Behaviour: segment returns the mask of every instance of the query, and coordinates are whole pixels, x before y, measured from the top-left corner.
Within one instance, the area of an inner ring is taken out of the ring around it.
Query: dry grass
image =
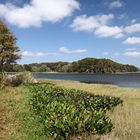
[[[15,88],[7,87],[9,88],[0,89],[0,140],[12,140],[12,139],[14,140],[16,126],[17,126],[19,120],[15,117],[15,113],[13,109],[14,109],[13,106],[14,102],[12,101],[20,100],[20,97],[18,93],[21,93],[22,92],[21,88]]]
[[[59,86],[62,86],[68,88],[73,88],[91,92],[92,93],[99,95],[108,95],[120,97],[124,100],[124,102],[123,106],[119,106],[112,112],[108,112],[109,117],[111,118],[113,123],[115,127],[111,133],[109,135],[105,136],[102,137],[102,140],[139,140],[140,138],[140,88],[124,88],[111,85],[95,84],[89,84],[72,81],[66,81],[60,80],[62,81],[54,80],[52,81]],[[88,138],[92,140],[94,138],[92,137]]]

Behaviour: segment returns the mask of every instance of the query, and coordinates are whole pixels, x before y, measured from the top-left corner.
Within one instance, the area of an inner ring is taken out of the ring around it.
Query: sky
[[[43,62],[47,62],[66,61],[70,62],[79,60],[87,57],[104,58],[108,58],[120,63],[127,64],[131,64],[140,67],[140,4],[140,0],[0,0],[0,20],[4,21],[10,29],[16,36],[18,39],[17,44],[20,48],[20,54],[22,55],[22,59],[17,63],[24,64]]]

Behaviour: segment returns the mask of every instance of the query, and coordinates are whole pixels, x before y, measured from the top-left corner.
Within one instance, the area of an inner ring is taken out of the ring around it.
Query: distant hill
[[[68,62],[63,62],[45,63],[37,63],[21,65],[16,65],[18,64],[11,66],[13,67],[6,68],[6,71],[11,71],[11,70],[15,72],[27,71],[36,72],[69,72],[86,73],[109,73],[126,72],[136,72],[140,69],[132,65],[126,65],[120,64],[109,59],[104,59],[90,58],[86,58],[75,62],[70,63]]]
[[[136,67],[132,65],[126,65],[120,64],[109,59],[102,59],[90,58],[86,58],[81,60],[80,60],[76,62],[74,62],[71,64],[71,68],[72,72],[78,72],[83,73],[81,72],[90,73],[109,73],[124,72],[134,72],[139,71],[139,68]]]

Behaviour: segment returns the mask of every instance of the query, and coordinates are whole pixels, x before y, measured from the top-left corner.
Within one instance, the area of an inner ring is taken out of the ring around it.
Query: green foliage
[[[45,130],[47,135],[57,139],[67,139],[74,136],[80,136],[84,134],[90,135],[91,134],[103,134],[107,133],[111,131],[113,126],[110,119],[106,116],[106,111],[111,109],[122,102],[123,101],[119,98],[112,97],[106,96],[96,96],[92,94],[83,91],[77,90],[73,90],[75,89],[70,90],[58,87],[55,86],[50,83],[46,84],[44,84],[38,85],[40,84],[29,85],[30,92],[32,92],[31,103],[32,108],[35,112],[35,113],[41,117],[43,122],[44,122]]]
[[[71,65],[70,71],[72,72],[87,73],[108,73],[123,72],[134,72],[140,70],[137,67],[129,65],[123,65],[115,62],[109,59],[102,59],[90,58],[86,58],[81,60],[80,60],[76,62],[73,62]]]
[[[20,59],[20,55],[17,54],[18,51],[19,53],[19,49],[16,45],[16,40],[17,40],[15,36],[13,34],[7,27],[4,23],[0,21],[0,72],[4,71],[5,68],[6,70],[11,68],[11,65],[9,65],[15,63],[16,60]]]
[[[7,71],[13,71],[17,72],[22,71],[41,72],[70,72],[87,73],[108,73],[125,72],[135,72],[139,70],[137,67],[130,65],[123,65],[115,62],[109,59],[102,59],[90,58],[87,58],[80,60],[76,62],[68,63],[69,62],[64,62],[46,63],[37,63],[22,65],[15,65],[11,66],[14,68],[8,69],[7,67]]]

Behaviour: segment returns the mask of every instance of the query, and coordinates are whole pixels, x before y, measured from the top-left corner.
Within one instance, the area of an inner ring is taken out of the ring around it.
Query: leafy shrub
[[[106,96],[96,96],[87,92],[71,89],[73,90],[66,89],[59,87],[57,87],[49,83],[50,84],[40,84],[42,85],[33,84],[29,86],[31,92],[33,93],[31,98],[31,102],[32,108],[35,112],[35,113],[41,117],[44,124],[47,135],[57,139],[67,139],[73,136],[79,136],[83,134],[103,134],[107,133],[111,131],[113,126],[110,119],[106,116],[106,111],[111,109],[122,102],[123,101],[119,98],[112,97]]]
[[[54,101],[47,105],[45,109],[46,113],[45,114],[45,126],[46,132],[50,135],[54,136],[57,138],[58,138],[62,137],[66,139],[71,136],[77,135],[81,135],[83,133],[89,132],[102,134],[103,133],[110,132],[112,128],[112,124],[108,118],[106,117],[102,111],[96,111],[92,112],[87,110],[83,107],[84,108],[79,108],[75,105],[72,103],[62,102],[58,101]]]

